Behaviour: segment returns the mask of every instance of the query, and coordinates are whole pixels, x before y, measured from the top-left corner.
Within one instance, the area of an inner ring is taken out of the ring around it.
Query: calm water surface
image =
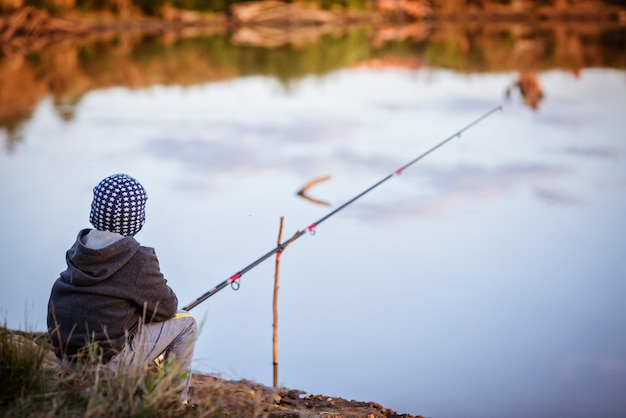
[[[282,256],[279,313],[280,385],[315,393],[380,403],[401,412],[437,417],[626,416],[626,146],[626,72],[591,68],[577,75],[553,70],[539,74],[546,96],[537,112],[525,106],[517,95],[505,100],[503,91],[516,77],[515,73],[468,75],[445,70],[343,69],[321,77],[305,77],[286,89],[270,77],[249,77],[188,87],[113,88],[91,91],[75,106],[73,119],[62,118],[50,99],[41,101],[21,132],[22,140],[0,152],[1,309],[8,326],[45,330],[45,309],[52,283],[64,267],[64,252],[87,224],[92,187],[109,173],[126,172],[138,178],[149,191],[147,224],[137,238],[142,244],[155,247],[168,281],[185,305],[275,246],[280,216],[285,216],[284,238],[301,229],[500,103],[504,109],[319,226],[316,235],[301,238]],[[272,385],[272,302],[274,263],[270,260],[244,276],[239,291],[225,290],[191,311],[204,322],[193,367],[231,379],[249,379]],[[311,179],[332,176],[308,192],[331,206],[317,205],[294,194]]]

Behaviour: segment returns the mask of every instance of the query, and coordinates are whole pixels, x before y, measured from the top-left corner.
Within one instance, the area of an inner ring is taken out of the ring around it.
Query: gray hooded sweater
[[[88,242],[90,229],[85,229],[79,232],[76,242],[66,253],[67,268],[54,283],[49,301],[47,322],[49,334],[58,357],[73,357],[89,342],[95,341],[102,350],[104,361],[108,360],[121,349],[126,341],[126,333],[132,334],[142,319],[146,322],[159,322],[172,318],[177,311],[178,299],[161,273],[154,249],[142,246],[132,237],[120,237],[105,243],[103,247]]]

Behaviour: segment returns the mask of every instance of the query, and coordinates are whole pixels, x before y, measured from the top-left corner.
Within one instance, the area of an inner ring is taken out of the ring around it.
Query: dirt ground
[[[261,416],[269,418],[396,418],[424,418],[420,415],[400,414],[393,410],[376,403],[359,401],[321,395],[311,395],[299,390],[284,388],[274,388],[250,381],[228,381],[216,377],[197,374],[193,374],[191,388],[191,401],[200,403],[198,398],[209,387],[219,387],[219,391],[223,394],[235,394],[239,395],[238,403],[252,404],[256,405],[256,412]]]

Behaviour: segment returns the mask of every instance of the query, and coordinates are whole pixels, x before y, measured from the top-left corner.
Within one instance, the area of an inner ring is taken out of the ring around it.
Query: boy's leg
[[[174,354],[181,367],[181,371],[189,371],[186,381],[186,387],[189,386],[191,375],[191,365],[197,333],[197,325],[194,317],[187,313],[178,313],[172,319],[161,322],[146,324],[141,324],[137,331],[130,337],[130,341],[118,355],[112,359],[110,365],[115,369],[119,367],[143,367],[151,364],[160,354],[165,353],[166,359]],[[186,389],[183,395],[186,396]]]

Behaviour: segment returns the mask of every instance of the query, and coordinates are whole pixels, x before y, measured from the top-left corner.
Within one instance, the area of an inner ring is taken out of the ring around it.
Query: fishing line
[[[304,229],[298,232],[291,238],[278,245],[274,248],[247,266],[205,293],[181,309],[188,311],[195,307],[227,286],[231,285],[235,290],[239,288],[239,279],[246,273],[273,255],[282,251],[289,244],[308,233],[314,234],[317,227],[323,222],[360,198],[394,177],[399,175],[405,170],[455,138],[460,137],[463,133],[482,121],[497,111],[502,110],[502,106],[497,106],[484,114],[472,122],[428,150],[386,176],[371,186],[344,203]]]

